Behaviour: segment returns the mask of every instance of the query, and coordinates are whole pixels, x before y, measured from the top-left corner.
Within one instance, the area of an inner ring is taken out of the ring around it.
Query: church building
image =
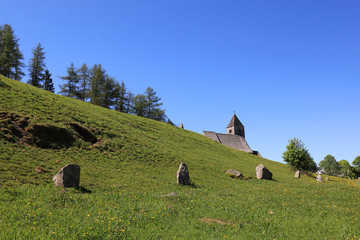
[[[212,131],[203,131],[203,133],[202,134],[206,136],[215,141],[236,149],[250,153],[260,156],[261,156],[259,152],[257,151],[252,150],[248,144],[245,138],[245,131],[244,126],[240,121],[235,114],[234,115],[231,120],[226,129],[227,134],[217,133],[216,133]]]

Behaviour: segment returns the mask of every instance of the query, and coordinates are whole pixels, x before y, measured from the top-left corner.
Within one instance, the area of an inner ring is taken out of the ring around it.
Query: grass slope
[[[104,109],[91,104],[53,94],[0,76],[0,111],[4,116],[0,123],[0,227],[0,239],[72,239],[76,238],[109,239],[133,238],[146,239],[212,239],[357,239],[360,234],[359,222],[360,198],[358,181],[331,178],[330,182],[318,183],[311,177],[294,178],[294,173],[288,166],[226,147],[194,132],[177,128],[168,124]],[[52,148],[43,148],[15,138],[12,142],[6,141],[11,119],[5,119],[12,114],[29,122],[24,129],[29,131],[36,126],[61,129],[73,135],[73,143],[66,147],[56,145]],[[52,186],[51,177],[63,166],[70,163],[80,164],[81,168],[81,189],[62,189]],[[176,171],[182,161],[188,165],[193,186],[181,186],[176,184]],[[99,141],[93,145],[80,137],[71,127],[70,123],[76,123],[85,128],[93,131]],[[275,181],[256,180],[255,167],[262,162],[274,175]],[[252,179],[247,181],[228,178],[224,173],[229,169],[236,169]],[[48,171],[39,175],[34,169],[39,166]],[[173,192],[178,196],[158,197]]]

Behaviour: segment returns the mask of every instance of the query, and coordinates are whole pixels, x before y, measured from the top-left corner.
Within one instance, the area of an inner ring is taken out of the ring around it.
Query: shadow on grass
[[[75,189],[81,193],[86,193],[91,194],[92,192],[92,191],[84,187],[78,186],[80,187],[78,187]]]

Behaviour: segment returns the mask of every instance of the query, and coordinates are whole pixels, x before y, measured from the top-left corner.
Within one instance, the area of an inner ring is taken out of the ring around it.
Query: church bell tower
[[[241,136],[245,138],[245,132],[243,124],[240,121],[234,113],[234,114],[230,122],[227,127],[227,134],[230,134],[237,135]]]

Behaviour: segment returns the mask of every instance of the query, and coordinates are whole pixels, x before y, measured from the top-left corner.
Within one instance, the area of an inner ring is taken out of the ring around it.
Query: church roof
[[[234,114],[230,122],[227,127],[227,128],[235,126],[242,126],[243,128],[243,125],[240,121],[235,114]]]

